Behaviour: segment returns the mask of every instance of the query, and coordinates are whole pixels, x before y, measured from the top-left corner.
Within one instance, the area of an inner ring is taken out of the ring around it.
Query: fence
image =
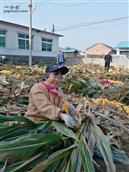
[[[66,60],[66,65],[71,65],[81,63],[85,63],[83,64],[90,63],[104,65],[104,58],[102,57],[94,57],[90,58],[82,56],[78,57],[67,57]],[[111,65],[114,66],[121,68],[125,68],[129,69],[129,57],[128,57],[124,55],[115,55],[111,56],[113,57],[113,63],[112,61]]]
[[[80,56],[78,57],[66,57],[66,65],[72,65],[82,63],[87,64],[85,63],[90,63],[95,64],[104,65],[104,58],[102,57],[88,57]],[[124,55],[113,55],[113,63],[112,61],[111,65],[114,66],[121,68],[125,68],[129,69],[129,57],[128,57]],[[56,63],[56,57],[33,57],[33,64],[38,64],[43,65],[45,64]],[[28,65],[28,59],[30,58],[26,57],[10,57],[12,56],[8,57],[9,59],[9,63],[12,64]]]

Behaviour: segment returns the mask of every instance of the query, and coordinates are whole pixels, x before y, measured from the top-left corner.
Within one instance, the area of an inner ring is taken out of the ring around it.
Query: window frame
[[[17,37],[18,35],[18,48],[20,49],[29,50],[29,35],[26,33],[24,33],[18,32]],[[23,44],[20,48],[20,41],[24,41],[24,46]],[[32,37],[32,50],[33,48],[33,35]]]
[[[6,33],[7,31],[3,29],[0,29],[0,38],[3,38],[4,39],[3,43],[4,42],[3,46],[1,46],[2,44],[2,40],[0,43],[0,48],[5,48],[6,46]],[[4,33],[1,33],[2,32]]]
[[[43,51],[52,52],[53,43],[53,39],[49,38],[42,37],[41,40],[41,50]]]

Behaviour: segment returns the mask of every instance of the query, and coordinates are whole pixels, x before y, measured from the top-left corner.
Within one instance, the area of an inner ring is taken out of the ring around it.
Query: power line
[[[34,1],[34,3],[47,3],[45,2],[49,3],[47,2],[61,3],[59,4],[64,3],[75,3],[73,5],[77,3],[80,4],[86,3],[92,1],[90,2],[94,1],[103,3],[107,2],[111,3],[114,2],[112,3],[117,2],[127,2],[128,4],[128,0],[116,0],[118,1],[114,0],[104,0],[106,1],[102,0],[85,0],[80,2],[80,0],[77,1],[73,0],[74,1],[70,0],[62,0],[61,2],[58,0],[45,0],[41,1],[37,0],[39,1]],[[8,1],[10,0],[5,1],[5,0],[4,1],[2,0],[4,4],[5,3],[11,3],[15,2],[22,3],[28,3],[28,0],[20,2],[22,1],[19,0],[12,0]]]
[[[87,27],[88,26],[101,24],[106,23],[118,21],[122,20],[127,19],[129,18],[129,16],[125,17],[121,17],[117,18],[109,19],[104,20],[95,22],[91,22],[87,23],[89,22],[85,23],[82,23],[78,24],[65,27],[64,28],[56,29],[56,31],[61,31],[75,29],[81,27]]]
[[[73,4],[69,4],[71,3],[69,0],[68,4],[64,4],[64,2],[52,1],[48,0],[50,1],[46,1],[46,3],[44,2],[36,1],[38,2],[34,2],[32,3],[38,6],[45,5],[52,5],[66,7],[74,7],[83,6],[89,3],[95,2],[97,0],[88,0],[84,2],[80,2],[82,3],[78,2],[77,2]]]
[[[79,3],[81,2],[76,2],[76,5],[75,3],[73,4],[60,4],[63,2],[59,3],[61,2],[51,2],[53,5],[67,7],[72,7],[83,6],[89,3],[95,2],[97,0],[90,0],[83,2]]]
[[[3,5],[7,3],[10,4],[10,3],[13,4],[11,3],[15,4],[13,3],[18,4],[27,4],[28,6],[28,2],[26,1],[27,2],[23,1],[22,2],[18,1],[12,1],[14,2],[10,1],[2,1],[2,3]],[[51,4],[51,3],[47,1],[45,2],[33,2],[34,5],[38,5],[36,4],[41,5],[46,5]]]
[[[72,0],[74,1],[68,0],[62,0],[61,2],[57,0],[47,0],[41,1],[37,0],[39,1],[33,1],[33,4],[37,6],[48,5],[52,5],[66,7],[75,7],[84,6],[88,4],[96,2],[97,3],[107,3],[105,2],[112,3],[116,1],[113,0],[107,0],[109,1],[105,0],[107,1],[99,0],[88,0],[80,2],[80,0],[78,1]],[[16,0],[17,1],[11,0],[10,1],[8,0],[6,1],[2,1],[2,3],[13,3],[24,4],[28,3],[27,4],[29,3],[26,1],[21,1],[23,2]],[[126,3],[124,2],[128,3],[128,1],[126,0],[117,0],[117,4],[119,2]],[[74,4],[71,4],[72,3]]]

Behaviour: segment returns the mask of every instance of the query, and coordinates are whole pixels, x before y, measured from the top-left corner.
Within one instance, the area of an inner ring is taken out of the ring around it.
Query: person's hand
[[[74,119],[70,116],[64,113],[61,113],[60,116],[61,120],[63,120],[64,121],[66,126],[71,128],[75,128],[74,127],[76,124]]]

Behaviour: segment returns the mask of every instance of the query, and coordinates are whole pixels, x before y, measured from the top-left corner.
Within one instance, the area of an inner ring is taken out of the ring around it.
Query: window
[[[0,47],[5,47],[6,45],[5,46],[6,42],[5,44],[6,40],[6,31],[4,30],[0,30]]]
[[[20,33],[18,35],[18,41],[19,49],[29,49],[29,35]],[[32,38],[33,40],[33,37]]]
[[[42,38],[42,51],[52,51],[52,39],[50,39]]]

